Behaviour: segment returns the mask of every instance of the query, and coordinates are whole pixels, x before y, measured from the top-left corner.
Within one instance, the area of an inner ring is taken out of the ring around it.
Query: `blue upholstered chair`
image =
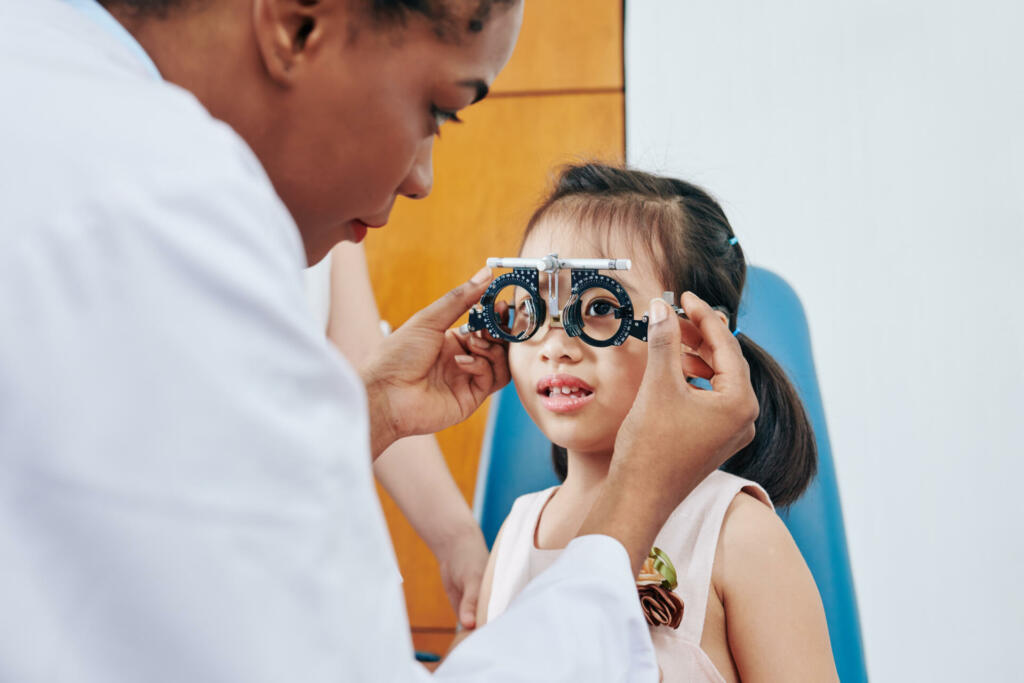
[[[824,603],[833,651],[841,681],[853,683],[867,680],[857,608],[830,445],[812,355],[806,318],[797,295],[782,278],[764,269],[751,267],[739,317],[739,327],[773,356],[788,373],[802,398],[816,434],[819,458],[818,475],[802,498],[781,515],[801,550],[815,578]],[[530,420],[511,385],[499,392],[492,400],[477,482],[474,509],[490,547],[516,496],[557,484],[550,460],[550,443]]]

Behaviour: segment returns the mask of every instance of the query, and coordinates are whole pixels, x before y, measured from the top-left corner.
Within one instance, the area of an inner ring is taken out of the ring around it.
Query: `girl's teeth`
[[[549,397],[561,395],[572,396],[582,396],[583,391],[582,388],[562,386],[561,387],[553,386],[554,387],[549,387],[548,392]]]

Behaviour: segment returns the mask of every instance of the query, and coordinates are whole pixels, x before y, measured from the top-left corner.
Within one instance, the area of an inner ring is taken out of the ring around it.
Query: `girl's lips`
[[[570,413],[581,409],[594,399],[594,389],[581,379],[571,375],[559,374],[546,376],[538,382],[537,389],[542,405],[549,410],[556,413]]]

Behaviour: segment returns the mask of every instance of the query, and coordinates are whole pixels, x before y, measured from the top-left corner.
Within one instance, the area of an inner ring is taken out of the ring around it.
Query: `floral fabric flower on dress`
[[[681,623],[684,610],[683,602],[674,592],[677,584],[675,568],[666,554],[657,547],[653,547],[644,562],[636,581],[642,610],[649,626],[668,626],[676,630]]]

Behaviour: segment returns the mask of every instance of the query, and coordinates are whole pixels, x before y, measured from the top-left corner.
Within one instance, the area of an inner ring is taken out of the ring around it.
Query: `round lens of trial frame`
[[[534,334],[540,322],[537,314],[536,305],[528,290],[518,285],[510,284],[495,293],[494,306],[495,322],[502,333],[517,341],[525,340]]]
[[[619,299],[610,291],[602,287],[592,287],[580,293],[580,312],[583,334],[596,341],[602,342],[612,339],[617,333],[621,325],[621,316]]]

